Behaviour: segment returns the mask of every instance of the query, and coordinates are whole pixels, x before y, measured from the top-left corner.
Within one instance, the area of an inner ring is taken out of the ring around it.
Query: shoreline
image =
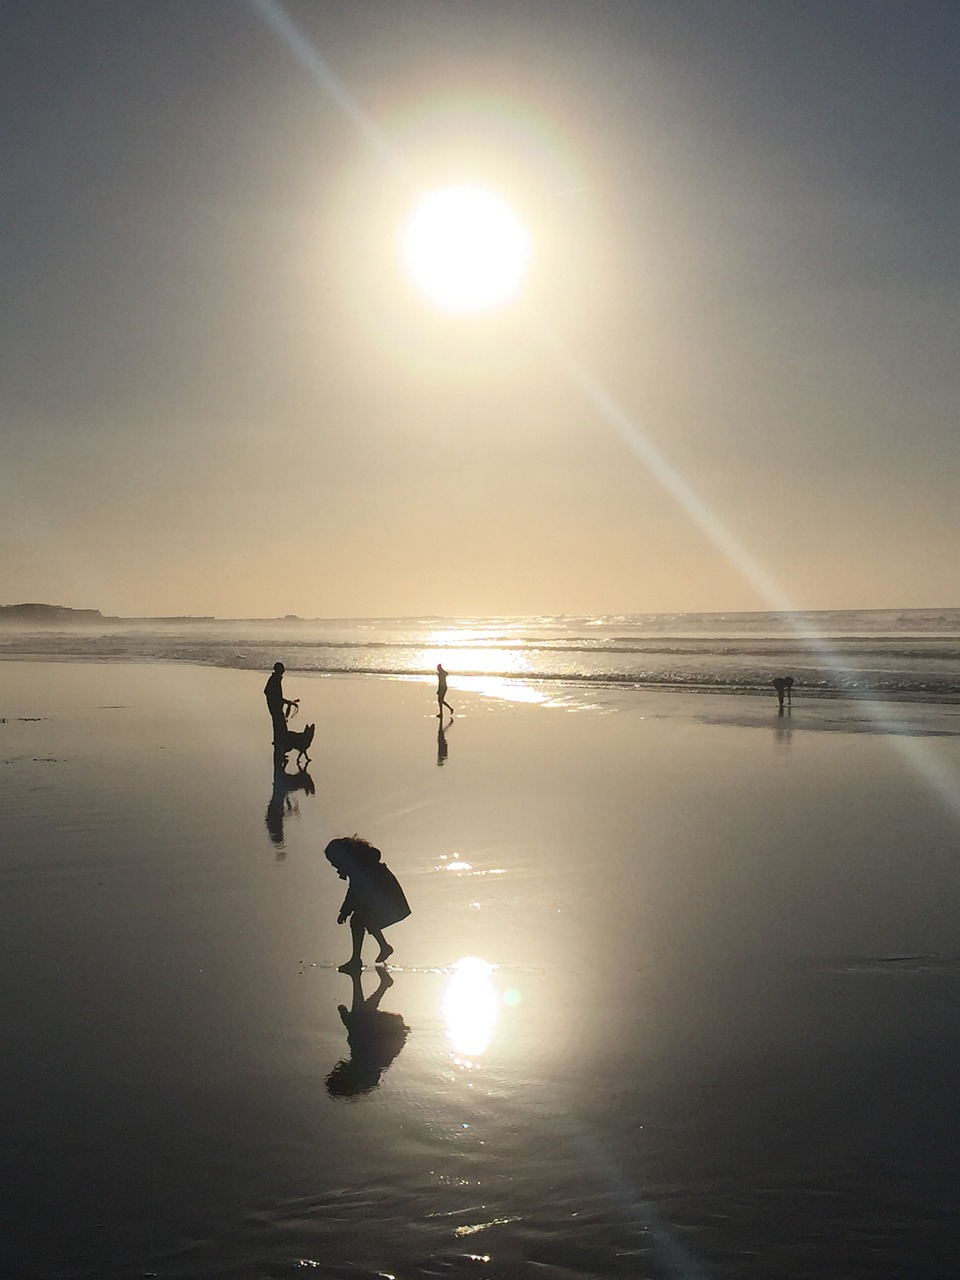
[[[790,676],[803,700],[884,705],[960,706],[960,609],[953,612],[917,611],[912,621],[899,612],[832,611],[824,614],[821,627],[803,637],[791,626],[772,627],[758,615],[607,615],[585,618],[449,618],[301,621],[294,628],[267,621],[164,626],[0,632],[0,660],[115,661],[172,662],[249,671],[269,671],[279,658],[290,673],[431,680],[440,660],[462,688],[508,696],[511,689],[525,691],[514,700],[565,702],[633,697],[639,691],[655,697],[682,691],[747,699],[769,699],[774,678]]]
[[[798,731],[873,733],[889,736],[960,737],[960,697],[890,693],[878,696],[794,685],[795,703],[778,715],[772,688],[631,681],[627,679],[466,675],[452,675],[449,686],[452,693],[488,700],[570,711],[631,712],[640,709],[657,718],[672,715],[703,724],[776,729],[781,736]],[[266,669],[166,656],[0,653],[0,663],[40,665],[204,670],[266,676]],[[373,680],[399,684],[434,684],[433,673],[302,669],[287,666],[287,680]]]

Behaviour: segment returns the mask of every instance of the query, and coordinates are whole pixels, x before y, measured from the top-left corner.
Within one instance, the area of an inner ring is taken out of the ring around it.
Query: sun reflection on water
[[[472,1060],[482,1055],[490,1043],[498,1014],[498,1000],[492,977],[495,967],[477,956],[459,959],[453,967],[443,998],[443,1009],[447,1030],[446,1034],[458,1059],[458,1065],[469,1068],[475,1065]]]
[[[529,667],[523,654],[514,649],[498,646],[464,645],[462,633],[451,633],[448,639],[443,631],[430,634],[428,645],[417,652],[416,664],[428,670],[435,670],[438,663],[442,663],[452,673],[462,672],[474,675],[522,676],[529,673]]]
[[[429,634],[427,646],[416,652],[415,666],[434,672],[439,662],[450,672],[450,690],[475,692],[487,696],[515,702],[542,703],[548,696],[525,678],[534,675],[526,655],[517,649],[497,644],[484,644],[484,632],[472,633],[460,628],[448,631],[438,630]],[[478,643],[469,643],[475,637]]]

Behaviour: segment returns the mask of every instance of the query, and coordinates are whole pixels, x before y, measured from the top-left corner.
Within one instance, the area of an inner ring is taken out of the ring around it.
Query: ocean
[[[806,696],[878,698],[885,701],[960,702],[960,608],[938,609],[829,611],[803,614],[709,613],[474,618],[406,618],[311,620],[292,618],[269,620],[104,620],[102,625],[61,630],[4,627],[0,632],[0,658],[32,656],[54,659],[174,661],[246,670],[268,670],[279,658],[289,671],[322,674],[375,674],[403,678],[431,674],[440,660],[462,688],[504,697],[533,689],[546,702],[564,687],[629,686],[750,694],[768,691],[774,676],[790,674]]]

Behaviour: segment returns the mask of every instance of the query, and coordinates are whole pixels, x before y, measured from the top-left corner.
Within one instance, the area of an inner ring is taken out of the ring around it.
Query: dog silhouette
[[[285,758],[293,749],[297,751],[297,764],[299,768],[304,763],[309,762],[308,750],[313,741],[315,733],[315,724],[307,724],[302,731],[295,731],[285,728],[283,741],[277,745],[279,751]]]

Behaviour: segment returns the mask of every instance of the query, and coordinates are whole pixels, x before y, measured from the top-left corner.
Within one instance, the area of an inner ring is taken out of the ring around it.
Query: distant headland
[[[127,617],[104,615],[98,609],[79,609],[66,606],[32,602],[7,605],[0,605],[0,626],[6,625],[35,628],[48,628],[103,626],[109,627],[148,624],[182,625],[258,621],[268,621],[274,623],[296,623],[309,621],[292,614],[273,619],[220,619],[212,615],[150,616]]]
[[[22,603],[13,605],[0,605],[0,622],[15,623],[29,623],[35,625],[56,625],[66,623],[76,624],[93,623],[98,624],[108,621],[115,621],[119,619],[105,618],[98,609],[76,609],[64,606],[39,603]]]
[[[27,625],[32,627],[95,626],[136,622],[171,623],[201,622],[206,623],[217,621],[212,616],[206,617],[193,616],[183,617],[126,618],[104,615],[97,609],[78,609],[66,606],[41,603],[21,603],[10,605],[0,605],[0,624]]]

